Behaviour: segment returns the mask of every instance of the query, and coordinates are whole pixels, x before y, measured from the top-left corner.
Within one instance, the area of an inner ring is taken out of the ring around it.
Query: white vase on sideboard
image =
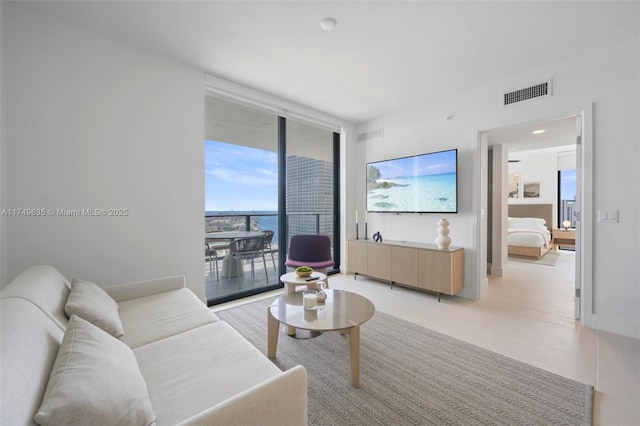
[[[447,235],[449,235],[449,220],[442,218],[437,222],[438,226],[437,230],[438,234],[436,238],[436,243],[439,248],[447,250],[451,243],[451,238]]]

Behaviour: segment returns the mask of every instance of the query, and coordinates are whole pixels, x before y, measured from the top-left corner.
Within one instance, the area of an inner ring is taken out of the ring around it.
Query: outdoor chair
[[[270,230],[265,230],[264,233],[264,250],[268,250],[271,256],[274,268],[274,270],[277,270],[274,257],[273,254],[273,250],[271,246],[274,234],[274,231]]]
[[[255,277],[254,259],[262,257],[265,273],[266,280],[268,283],[268,277],[266,263],[264,255],[264,236],[258,237],[247,237],[235,239],[234,241],[229,244],[229,254],[236,262],[238,282],[238,287],[240,290],[241,284],[240,278],[242,263],[243,260],[251,260],[251,269],[252,277]]]
[[[218,261],[217,263],[218,257],[217,251],[210,246],[210,244],[205,242],[205,261],[209,261],[210,273],[211,277],[213,274],[213,267],[212,263],[215,262],[216,276],[217,281],[219,278]]]

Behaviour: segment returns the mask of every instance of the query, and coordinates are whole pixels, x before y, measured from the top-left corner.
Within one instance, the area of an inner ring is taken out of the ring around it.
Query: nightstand
[[[557,251],[558,246],[570,246],[575,248],[575,229],[554,229],[553,234],[554,251]]]

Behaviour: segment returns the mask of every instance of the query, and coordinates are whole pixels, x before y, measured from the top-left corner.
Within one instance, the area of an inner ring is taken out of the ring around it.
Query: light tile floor
[[[594,409],[594,425],[629,426],[640,425],[640,340],[582,327],[574,318],[573,279],[573,252],[561,252],[560,259],[555,267],[509,261],[504,277],[498,278],[490,277],[486,296],[477,302],[457,297],[443,296],[439,304],[435,295],[396,286],[391,291],[388,284],[359,276],[355,281],[352,275],[334,275],[330,277],[331,287],[360,293],[374,302],[377,310],[421,325],[577,381],[595,386]],[[213,311],[248,302],[247,299],[213,307]],[[282,290],[252,297],[250,300],[278,295]]]

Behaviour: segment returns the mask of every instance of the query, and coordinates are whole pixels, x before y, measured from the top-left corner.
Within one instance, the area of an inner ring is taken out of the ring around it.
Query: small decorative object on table
[[[449,222],[447,219],[443,218],[437,222],[438,226],[437,230],[438,232],[438,236],[435,241],[440,249],[448,249],[451,243],[451,238],[448,236],[450,232],[448,226],[449,226]]]
[[[305,290],[303,293],[303,306],[305,310],[315,310],[317,309],[318,299],[318,291],[314,290]]]
[[[571,222],[567,220],[566,220],[562,222],[562,226],[563,225],[565,230],[569,230],[568,229],[571,224]]]
[[[307,266],[300,266],[295,269],[295,273],[300,277],[308,277],[313,273],[313,269],[311,267]]]
[[[324,291],[326,285],[324,281],[320,281],[316,283],[316,285],[318,292],[317,297],[318,303],[324,303],[326,300],[327,296],[325,292]]]

